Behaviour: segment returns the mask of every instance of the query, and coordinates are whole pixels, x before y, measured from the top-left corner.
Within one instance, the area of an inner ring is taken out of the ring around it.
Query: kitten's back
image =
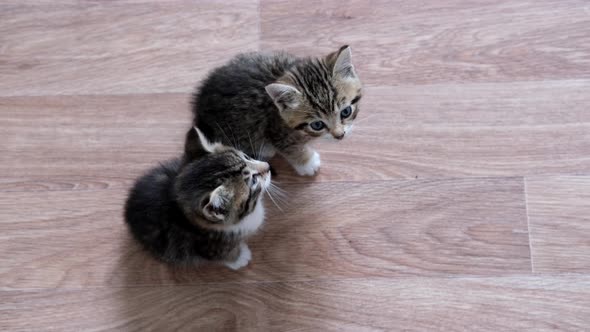
[[[169,234],[175,221],[182,221],[184,217],[174,198],[173,185],[180,167],[180,160],[176,159],[162,164],[148,172],[137,180],[130,192],[125,207],[125,220],[132,234],[144,247],[162,259],[168,260],[165,253],[170,251]]]
[[[294,57],[285,53],[273,53],[269,54],[257,53],[245,53],[237,56],[224,66],[214,69],[202,83],[194,97],[193,103],[194,123],[209,139],[235,146],[253,156],[258,151],[251,151],[250,139],[255,147],[264,139],[264,131],[250,131],[251,137],[245,137],[245,131],[236,130],[236,128],[265,128],[269,124],[274,127],[283,125],[272,100],[266,92],[265,87],[279,78],[299,60]]]

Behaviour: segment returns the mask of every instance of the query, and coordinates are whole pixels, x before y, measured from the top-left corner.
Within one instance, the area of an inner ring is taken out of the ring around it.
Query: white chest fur
[[[265,211],[261,198],[252,212],[241,220],[238,224],[233,225],[226,228],[227,231],[239,233],[243,235],[247,235],[252,234],[258,230],[264,221],[265,215]]]

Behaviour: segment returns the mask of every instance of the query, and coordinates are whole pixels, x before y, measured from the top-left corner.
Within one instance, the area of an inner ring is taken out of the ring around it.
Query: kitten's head
[[[266,90],[278,108],[282,117],[289,126],[304,133],[310,137],[318,137],[330,133],[334,138],[341,139],[349,132],[359,111],[358,102],[361,97],[361,83],[351,61],[351,50],[349,46],[343,46],[337,51],[323,58],[306,59],[299,62],[276,82],[266,86]]]
[[[178,201],[186,216],[192,221],[204,227],[221,229],[225,226],[238,224],[245,217],[252,213],[260,202],[263,194],[270,184],[271,178],[268,163],[251,159],[241,151],[218,143],[210,143],[198,129],[194,128],[189,131],[186,138],[184,164],[176,180],[175,188]]]

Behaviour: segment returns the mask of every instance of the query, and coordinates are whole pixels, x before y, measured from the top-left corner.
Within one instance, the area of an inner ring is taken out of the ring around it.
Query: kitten
[[[205,79],[195,95],[193,104],[194,124],[210,139],[234,146],[254,158],[268,161],[277,152],[285,158],[300,175],[314,175],[320,167],[320,156],[307,143],[312,139],[330,133],[335,139],[341,139],[351,130],[353,122],[359,112],[358,103],[361,97],[361,83],[352,64],[350,47],[344,45],[338,51],[320,58],[299,58],[283,53],[269,54],[253,53],[238,55],[226,65],[216,69]]]
[[[125,206],[125,220],[133,236],[147,249],[157,257],[167,262],[177,264],[193,264],[206,261],[220,262],[233,269],[238,269],[248,264],[251,258],[251,253],[245,242],[263,223],[265,213],[262,201],[263,193],[270,186],[271,177],[268,163],[251,159],[242,152],[219,143],[211,144],[197,128],[189,130],[183,158],[170,161],[151,170],[137,181],[131,190]]]

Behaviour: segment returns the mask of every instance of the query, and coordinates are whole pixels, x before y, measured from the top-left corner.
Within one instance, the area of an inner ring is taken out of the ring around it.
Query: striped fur
[[[306,145],[311,139],[326,135],[341,139],[347,134],[359,112],[358,102],[361,97],[361,83],[351,61],[351,52],[349,46],[343,46],[339,50],[324,57],[310,58],[299,58],[283,53],[266,54],[252,53],[239,55],[226,65],[216,69],[205,79],[195,95],[193,107],[195,125],[210,139],[238,148],[252,157],[268,160],[277,152],[287,159],[298,170],[308,169],[313,161],[319,168],[319,155],[317,164],[313,160],[315,151]],[[342,113],[349,106],[351,111],[349,116],[343,118]],[[323,122],[323,128],[314,128],[314,122]],[[313,175],[317,169],[313,169],[305,175]]]
[[[129,194],[125,208],[125,220],[132,234],[144,247],[157,257],[167,262],[175,264],[191,264],[207,261],[221,262],[232,268],[239,268],[247,264],[251,256],[245,240],[254,233],[264,220],[263,194],[270,182],[269,164],[248,158],[243,152],[220,144],[211,144],[192,128],[187,135],[188,144],[183,158],[164,163],[148,172],[137,181]]]

